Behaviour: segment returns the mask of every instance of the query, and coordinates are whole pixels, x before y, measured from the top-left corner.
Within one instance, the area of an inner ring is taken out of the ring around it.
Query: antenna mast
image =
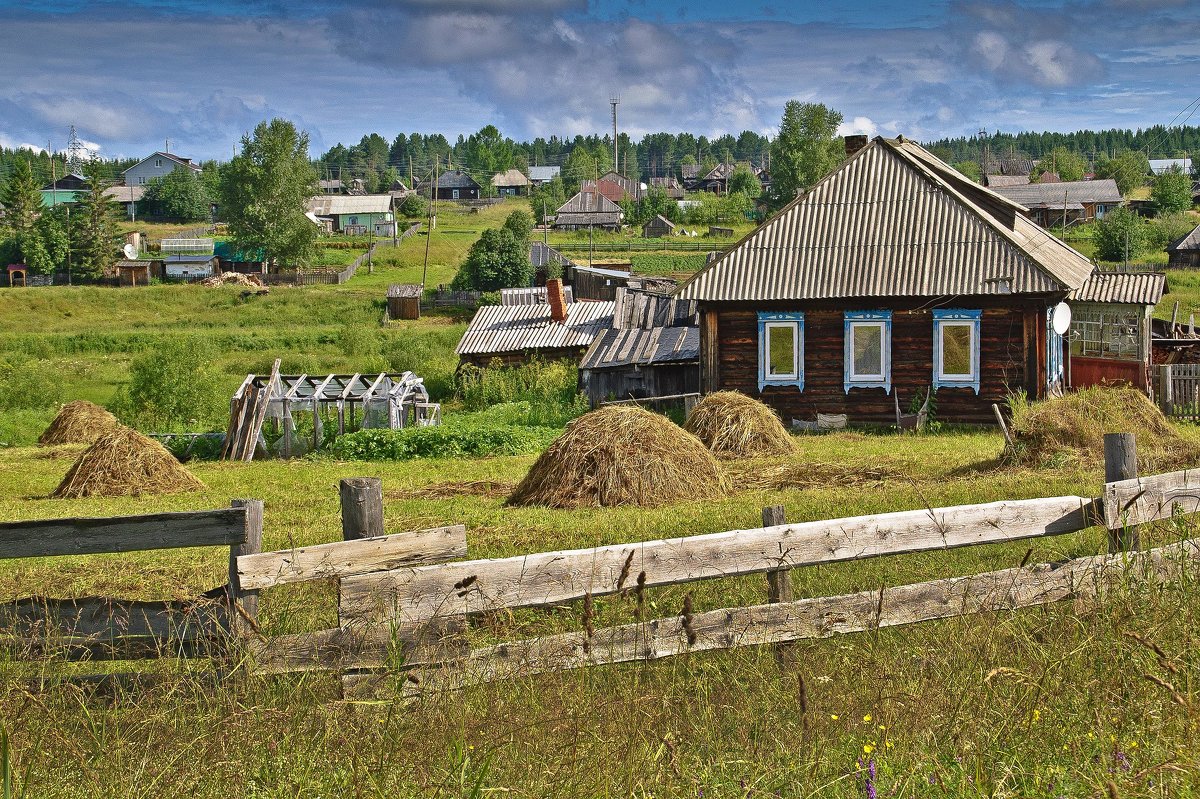
[[[619,94],[610,97],[613,131],[613,146],[614,170],[620,173],[618,155],[618,144],[617,107],[620,102]]]

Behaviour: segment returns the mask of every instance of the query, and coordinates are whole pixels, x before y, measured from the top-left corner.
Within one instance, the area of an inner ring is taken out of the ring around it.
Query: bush
[[[1110,212],[1101,220],[1097,221],[1093,238],[1096,245],[1097,257],[1101,260],[1113,262],[1134,258],[1147,247],[1148,227],[1140,216],[1124,208],[1120,208]]]
[[[171,432],[224,425],[227,419],[229,398],[221,389],[210,366],[207,348],[195,340],[180,340],[164,338],[159,348],[136,357],[130,365],[130,382],[120,388],[109,409],[126,424],[144,430]]]
[[[12,354],[0,360],[0,411],[7,410],[57,408],[65,399],[64,387],[62,383],[47,377],[36,361]]]
[[[400,204],[398,209],[401,215],[407,218],[418,218],[426,216],[428,212],[428,207],[426,201],[414,192],[407,195]]]
[[[451,425],[420,427],[401,430],[372,429],[362,430],[339,437],[327,452],[333,457],[346,460],[405,460],[419,458],[466,458],[505,455],[533,454],[542,451],[561,432],[555,428],[473,425]]]
[[[467,410],[479,411],[503,404],[524,403],[528,405],[524,423],[539,426],[559,427],[588,410],[586,398],[578,392],[578,370],[575,365],[560,361],[544,362],[536,360],[523,365],[506,367],[492,366],[486,369],[464,366],[458,374],[458,392]]]
[[[633,271],[640,275],[666,275],[682,273],[694,273],[704,267],[707,258],[705,254],[693,255],[642,254],[635,254],[630,256]]]

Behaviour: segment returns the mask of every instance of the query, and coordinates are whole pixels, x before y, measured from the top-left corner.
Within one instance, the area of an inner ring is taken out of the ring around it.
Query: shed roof
[[[513,168],[503,172],[499,172],[494,175],[492,179],[492,185],[495,187],[513,187],[528,186],[530,181],[519,169]]]
[[[310,211],[319,216],[328,216],[352,214],[387,213],[392,209],[392,198],[390,194],[369,194],[367,195],[318,195],[309,199],[309,207]]]
[[[1191,158],[1171,158],[1167,159],[1149,159],[1149,164],[1151,172],[1156,175],[1162,174],[1169,171],[1174,167],[1178,167],[1182,171],[1186,173],[1190,172],[1193,163]]]
[[[660,213],[646,223],[643,227],[648,227],[652,226],[657,227],[664,227],[672,231],[675,227],[675,224],[661,214]]]
[[[390,298],[420,298],[423,290],[421,284],[392,284],[388,286],[386,297]]]
[[[540,241],[533,241],[530,246],[530,259],[531,263],[536,269],[547,265],[552,262],[557,263],[565,267],[571,266],[572,262],[570,259],[557,250]]]
[[[984,184],[990,188],[1007,187],[1028,185],[1031,182],[1028,175],[986,175]]]
[[[1200,250],[1200,224],[1189,233],[1181,239],[1171,244],[1167,249],[1170,252],[1183,251]]]
[[[1156,305],[1168,290],[1165,274],[1156,272],[1109,272],[1097,271],[1080,287],[1068,295],[1068,300],[1079,302],[1114,303],[1149,305]]]
[[[1081,207],[1081,203],[1120,203],[1123,199],[1114,179],[1100,179],[1087,181],[1071,181],[1040,183],[1031,183],[1013,186],[996,186],[992,189],[1007,198],[1029,208],[1042,207],[1062,209],[1064,201],[1070,206]]]
[[[1021,215],[1021,206],[973,182],[914,143],[877,137],[815,186],[690,279],[677,291],[680,297],[705,301],[754,301],[891,296],[987,295],[1064,292],[1081,286],[1093,270],[1089,260]]]
[[[699,324],[697,305],[694,300],[682,300],[669,294],[618,287],[615,293],[613,320],[613,327],[621,329],[648,329],[658,327],[680,327],[695,326]]]
[[[120,185],[122,186],[112,186],[104,190],[103,194],[117,202],[124,203],[138,202],[143,200],[146,189],[145,185],[129,186]]]
[[[479,308],[455,350],[458,355],[487,355],[535,350],[549,350],[587,347],[604,330],[611,326],[614,302],[575,302],[567,305],[567,317],[564,323],[553,322],[549,304],[501,306],[484,306]]]
[[[479,184],[468,174],[461,170],[452,170],[440,174],[437,181],[437,188],[480,188]]]
[[[580,368],[585,370],[685,362],[699,362],[699,327],[657,327],[648,329],[609,329],[596,338],[581,361]]]

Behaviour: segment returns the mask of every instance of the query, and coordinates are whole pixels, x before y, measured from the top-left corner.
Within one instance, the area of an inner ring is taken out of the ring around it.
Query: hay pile
[[[122,426],[96,440],[92,446],[85,450],[50,496],[54,498],[76,498],[92,496],[118,496],[171,493],[202,489],[204,484],[188,472],[165,447],[129,428]]]
[[[510,505],[543,505],[555,508],[628,505],[652,507],[685,500],[701,500],[723,496],[726,483],[713,456],[698,439],[679,428],[665,417],[633,406],[609,406],[589,413],[570,423],[564,433],[541,455],[507,500]]]
[[[1037,402],[1015,401],[1010,429],[1015,443],[1005,449],[1004,460],[1012,464],[1038,467],[1076,465],[1091,468],[1103,468],[1103,434],[1113,432],[1133,433],[1136,437],[1140,472],[1148,474],[1194,465],[1200,460],[1200,439],[1184,434],[1182,428],[1173,425],[1143,393],[1133,387],[1092,387],[1060,397]]]
[[[90,444],[121,426],[116,417],[102,407],[87,401],[80,400],[65,404],[55,418],[38,439],[38,444],[44,446],[77,443],[85,443]]]
[[[233,272],[226,272],[213,275],[200,281],[201,285],[208,287],[219,287],[227,285],[231,285],[248,288],[266,288],[261,280],[256,276]]]
[[[707,395],[688,416],[684,429],[698,438],[719,458],[739,458],[788,454],[793,452],[794,440],[770,407],[737,391],[722,391]]]

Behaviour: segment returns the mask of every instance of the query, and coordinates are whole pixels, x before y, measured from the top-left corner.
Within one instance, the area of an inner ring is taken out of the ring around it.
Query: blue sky
[[[111,0],[107,2],[0,0],[0,145],[64,146],[70,124],[105,156],[139,156],[164,147],[195,158],[229,158],[240,136],[266,117],[284,116],[309,131],[315,155],[337,142],[354,143],[366,133],[443,132],[452,138],[492,123],[513,138],[601,133],[608,129],[608,97],[621,94],[620,127],[637,138],[648,132],[684,130],[712,135],[749,129],[771,135],[788,99],[823,102],[844,114],[846,132],[901,134],[923,140],[990,130],[1075,130],[1167,124],[1200,94],[1200,3],[1183,0],[948,0],[930,3],[854,2],[583,0],[319,0],[303,4],[270,1]]]

